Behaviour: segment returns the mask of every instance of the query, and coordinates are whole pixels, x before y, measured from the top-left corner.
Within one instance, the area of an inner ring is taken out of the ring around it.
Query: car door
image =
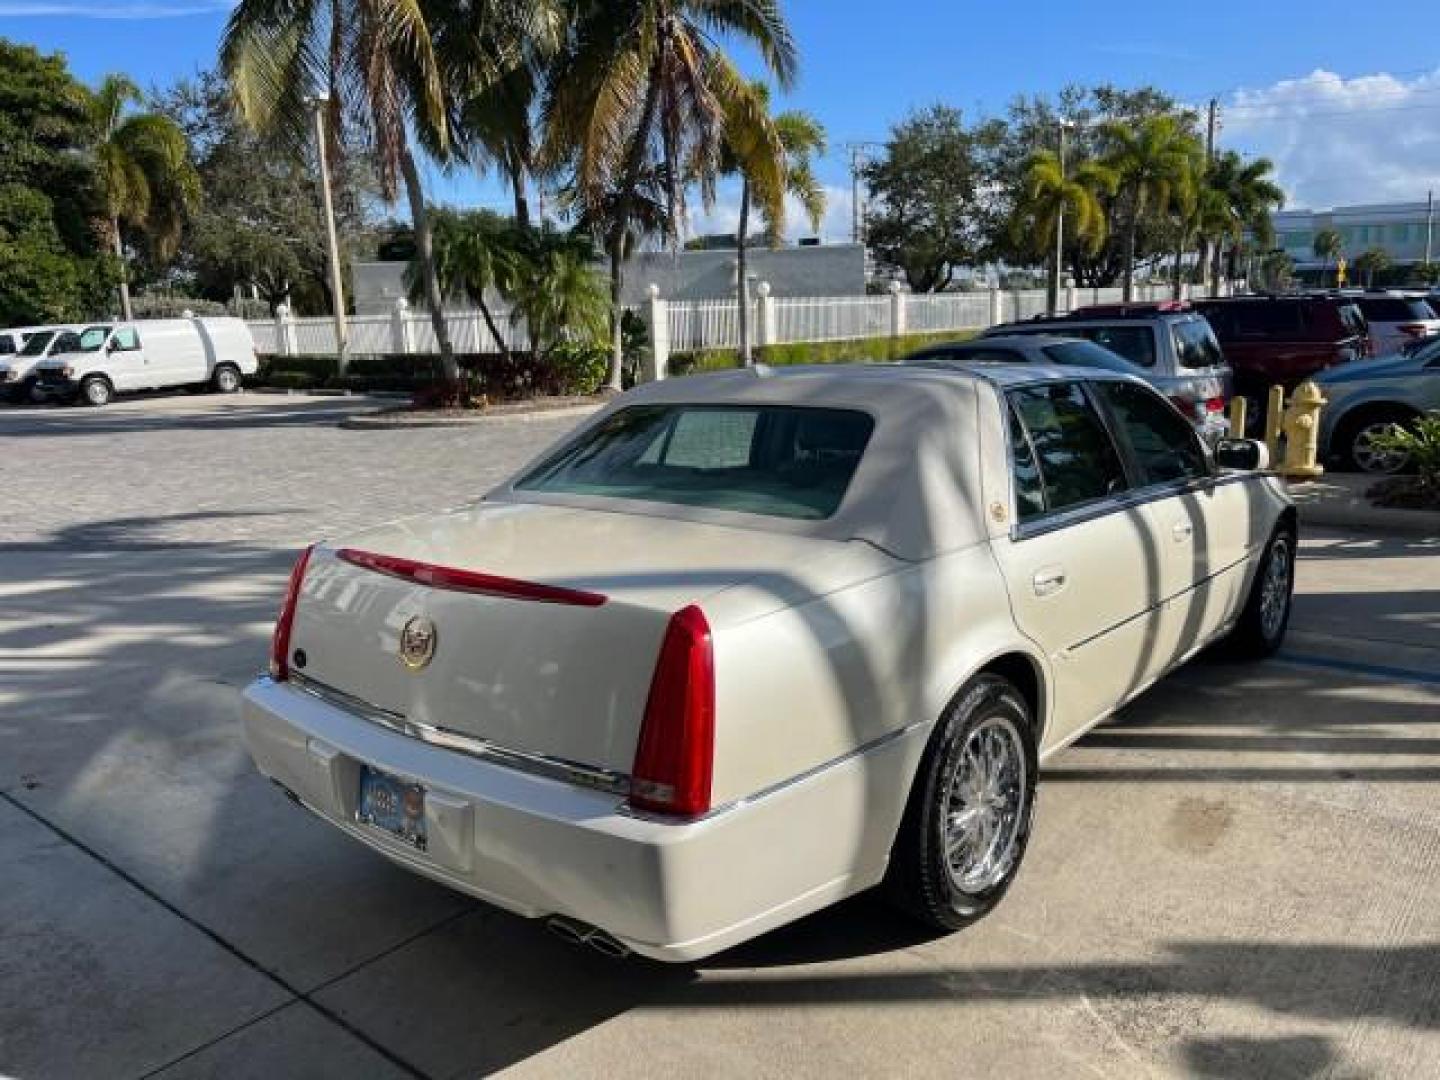
[[[1161,556],[1143,507],[1129,504],[1129,479],[1119,451],[1091,395],[1081,380],[1037,384],[1011,390],[1007,395],[1015,527],[993,543],[1019,627],[1050,659],[1055,683],[1054,730],[1046,742],[1055,746],[1071,740],[1150,678],[1156,609],[1162,597]]]
[[[151,370],[137,330],[134,326],[122,325],[114,329],[105,347],[106,353],[105,367],[116,390],[125,391],[147,388],[156,385],[156,373]]]
[[[1251,520],[1265,516],[1247,506],[1249,491],[1242,476],[1220,476],[1213,468],[1194,429],[1178,411],[1148,387],[1131,382],[1099,381],[1092,384],[1127,459],[1134,484],[1131,501],[1143,507],[1153,533],[1152,544],[1161,554],[1162,602],[1158,610],[1151,676],[1156,676],[1202,647],[1226,624],[1243,596],[1245,560],[1251,545]]]

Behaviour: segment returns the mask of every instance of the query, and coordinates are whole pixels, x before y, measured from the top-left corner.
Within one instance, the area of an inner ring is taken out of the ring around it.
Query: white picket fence
[[[752,345],[843,341],[888,336],[983,329],[998,323],[1030,318],[1048,310],[1045,290],[993,290],[934,294],[909,294],[897,289],[882,295],[774,298],[765,283],[760,283],[752,300],[750,334]],[[653,377],[663,377],[670,354],[708,349],[734,349],[740,345],[739,304],[734,298],[666,302],[652,286],[650,298],[638,308],[649,329],[652,346],[648,370]],[[402,299],[390,315],[347,319],[347,354],[439,352],[429,313],[411,311]],[[293,318],[283,308],[278,318],[249,323],[259,353],[275,355],[336,354],[335,324],[331,318]],[[495,351],[494,338],[478,310],[447,311],[447,325],[455,350],[467,353]],[[1071,286],[1061,291],[1061,310],[1122,300],[1120,288],[1082,289]],[[511,320],[506,310],[491,313],[509,348],[519,350],[528,347],[523,324]],[[1168,285],[1137,286],[1136,300],[1161,300],[1172,295]]]

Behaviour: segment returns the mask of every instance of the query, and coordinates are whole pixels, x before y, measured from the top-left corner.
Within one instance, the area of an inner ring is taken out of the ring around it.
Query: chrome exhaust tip
[[[624,959],[630,955],[629,947],[609,933],[591,925],[560,915],[551,915],[545,922],[547,929],[557,937],[568,944],[575,946],[585,945],[612,960]]]

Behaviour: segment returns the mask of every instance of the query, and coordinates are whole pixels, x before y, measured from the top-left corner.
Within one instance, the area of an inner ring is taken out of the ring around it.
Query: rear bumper
[[[291,687],[261,678],[244,695],[245,742],[260,771],[336,827],[413,871],[529,918],[559,914],[602,928],[642,955],[669,961],[698,960],[879,882],[888,856],[895,818],[876,807],[876,788],[898,790],[897,807],[902,807],[910,773],[924,747],[925,729],[913,729],[762,796],[684,825],[649,820],[626,813],[619,797],[470,757],[389,730]],[[424,853],[355,819],[360,765],[367,763],[425,786],[428,846]]]

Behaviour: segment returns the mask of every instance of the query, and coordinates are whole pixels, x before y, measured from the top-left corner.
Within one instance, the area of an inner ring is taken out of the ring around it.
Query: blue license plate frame
[[[427,848],[425,813],[426,789],[420,784],[408,781],[367,764],[362,764],[359,778],[356,817],[360,823],[379,830],[422,852]]]

